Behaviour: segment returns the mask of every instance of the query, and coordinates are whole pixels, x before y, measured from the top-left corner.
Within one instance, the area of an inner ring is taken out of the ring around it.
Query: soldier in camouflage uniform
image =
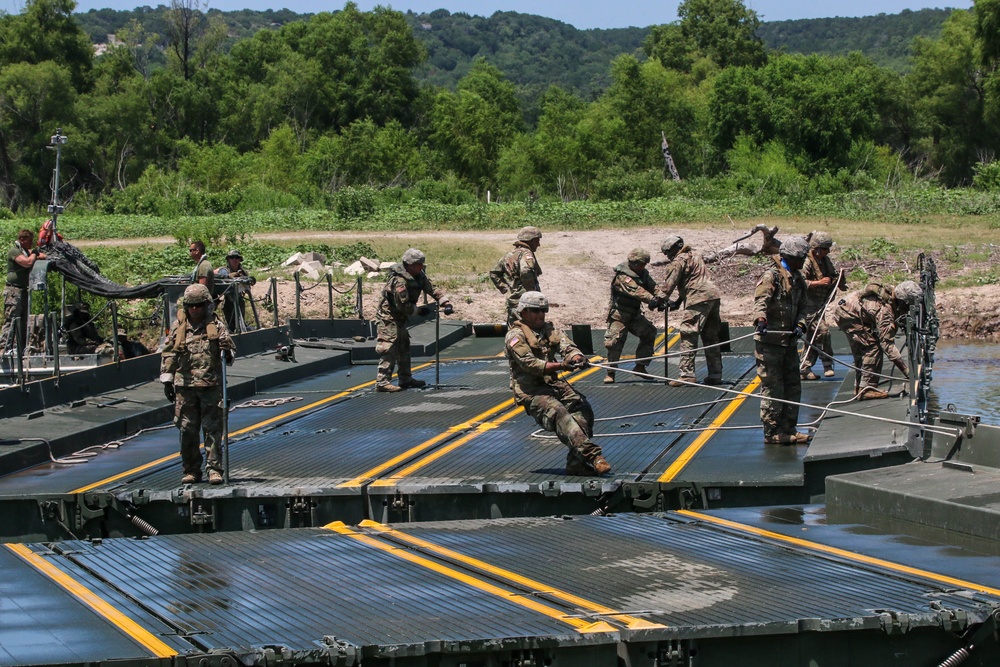
[[[803,237],[792,237],[781,244],[778,256],[773,258],[775,263],[762,274],[755,291],[753,319],[758,329],[755,338],[755,353],[757,372],[761,382],[761,415],[765,444],[793,444],[808,442],[808,435],[797,431],[799,406],[767,400],[773,398],[796,402],[801,399],[801,387],[796,339],[803,335],[805,324],[805,286],[800,272],[808,252],[808,244]]]
[[[223,483],[221,452],[223,431],[222,378],[222,352],[225,351],[227,365],[234,360],[235,345],[223,320],[214,313],[210,293],[205,285],[195,284],[185,288],[182,307],[168,335],[162,352],[160,381],[164,384],[165,397],[176,404],[174,422],[180,431],[180,450],[184,474],[181,483],[196,483],[202,480],[202,456],[199,448],[200,432],[204,433],[208,478],[211,484]]]
[[[921,287],[912,281],[905,281],[894,287],[871,282],[863,290],[852,292],[839,300],[834,316],[837,325],[848,336],[856,369],[855,395],[861,400],[879,399],[888,397],[887,393],[878,389],[879,380],[875,374],[882,372],[883,354],[908,378],[908,370],[900,352],[894,342],[897,327],[896,320],[907,312],[910,303],[922,296]]]
[[[812,370],[821,349],[823,353],[824,377],[833,377],[835,373],[833,366],[833,351],[831,338],[826,320],[826,310],[827,302],[835,289],[846,289],[846,281],[841,277],[838,285],[838,273],[828,256],[834,240],[827,232],[815,231],[809,236],[810,250],[803,268],[802,273],[806,288],[806,317],[805,342],[800,369],[800,375],[803,380],[818,380],[819,378]]]
[[[570,342],[566,336],[545,320],[549,302],[541,292],[531,291],[521,295],[518,307],[518,319],[506,335],[505,352],[510,366],[511,382],[515,402],[545,430],[555,432],[559,440],[569,448],[566,466],[566,475],[583,475],[604,474],[610,471],[610,464],[603,458],[600,446],[592,441],[594,417],[593,411],[586,398],[558,375],[559,371],[580,369],[586,365],[586,359],[580,350]],[[556,361],[558,355],[562,356],[563,362]]]
[[[410,344],[409,332],[406,327],[407,318],[424,307],[418,307],[417,303],[421,293],[429,295],[441,305],[444,314],[452,314],[452,307],[441,290],[436,289],[424,272],[426,258],[423,252],[411,247],[404,253],[401,263],[394,264],[389,270],[376,315],[378,322],[376,351],[380,356],[376,381],[376,390],[380,392],[397,392],[407,388],[420,388],[426,385],[424,381],[413,379],[411,371]],[[390,384],[395,366],[398,362],[398,386]]]
[[[669,381],[670,386],[689,386],[697,381],[695,373],[695,352],[700,336],[706,359],[708,372],[703,382],[710,385],[722,384],[722,359],[721,350],[718,346],[721,326],[720,308],[721,294],[710,278],[703,260],[678,236],[669,236],[662,245],[661,250],[668,258],[666,277],[658,295],[666,302],[676,287],[678,294],[677,300],[667,303],[672,311],[684,304],[685,312],[680,325],[680,350],[682,354],[679,361],[680,381]]]
[[[637,247],[628,254],[627,263],[622,263],[615,267],[611,287],[611,295],[606,318],[608,325],[604,340],[609,364],[613,365],[619,360],[629,333],[639,338],[636,354],[637,361],[632,370],[638,373],[646,373],[649,359],[652,355],[657,329],[641,312],[642,304],[646,303],[651,310],[664,308],[664,301],[655,295],[656,283],[645,268],[651,259],[648,251]],[[609,384],[615,382],[615,371],[609,369],[604,382]]]
[[[542,234],[538,228],[533,226],[526,226],[518,233],[514,248],[504,255],[490,273],[490,278],[498,290],[506,296],[508,326],[512,326],[517,318],[517,308],[520,296],[527,291],[540,291],[538,276],[542,275],[542,270],[536,259],[535,254],[540,244]]]
[[[18,234],[17,240],[8,251],[6,284],[3,302],[3,324],[0,330],[0,353],[6,352],[8,348],[16,346],[17,334],[13,327],[13,319],[19,319],[19,327],[22,341],[26,344],[28,309],[28,287],[30,273],[36,261],[46,259],[46,255],[37,248],[33,249],[34,235],[30,230],[22,229]]]

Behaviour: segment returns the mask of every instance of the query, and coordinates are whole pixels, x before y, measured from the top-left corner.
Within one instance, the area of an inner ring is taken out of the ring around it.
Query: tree
[[[205,66],[210,58],[220,51],[227,32],[225,24],[220,16],[207,18],[201,7],[207,7],[207,0],[204,4],[199,0],[171,0],[169,8],[164,15],[170,60],[179,71],[185,82],[193,77],[196,70]]]
[[[0,68],[6,65],[18,63],[38,64],[51,61],[65,68],[70,74],[73,87],[78,91],[84,91],[90,84],[90,74],[93,62],[93,52],[88,38],[76,22],[72,14],[77,4],[74,0],[27,0],[22,13],[17,15],[0,15]]]
[[[650,58],[657,58],[667,67],[689,71],[693,63],[702,57],[706,57],[722,68],[734,66],[745,66],[758,67],[766,62],[767,56],[763,41],[756,35],[761,24],[757,13],[749,9],[739,0],[683,0],[678,7],[679,22],[675,24],[655,26],[644,43],[644,50]]]

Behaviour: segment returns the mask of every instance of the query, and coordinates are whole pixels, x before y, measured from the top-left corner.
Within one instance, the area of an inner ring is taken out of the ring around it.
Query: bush
[[[377,193],[373,188],[366,186],[349,186],[336,192],[332,197],[333,209],[340,219],[355,219],[374,215],[377,209]]]
[[[973,185],[977,188],[987,191],[992,192],[1000,191],[1000,162],[996,161],[992,161],[987,163],[979,162],[973,168]]]
[[[661,171],[657,170],[636,171],[625,164],[620,164],[600,171],[591,184],[590,191],[591,198],[596,201],[625,201],[654,199],[665,196],[667,192],[667,185]]]
[[[413,193],[414,199],[442,204],[457,205],[472,204],[476,202],[476,198],[474,194],[465,188],[463,184],[453,175],[449,175],[445,180],[435,180],[427,179],[419,181],[413,185]]]

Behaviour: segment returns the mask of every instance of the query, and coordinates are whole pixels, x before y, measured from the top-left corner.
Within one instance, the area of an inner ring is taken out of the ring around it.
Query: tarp
[[[177,277],[165,278],[153,282],[131,287],[120,285],[100,275],[99,267],[86,257],[81,250],[70,244],[62,241],[56,241],[44,247],[44,252],[49,261],[49,267],[65,276],[67,281],[89,293],[108,298],[150,298],[158,296],[163,293],[168,285],[177,283]]]

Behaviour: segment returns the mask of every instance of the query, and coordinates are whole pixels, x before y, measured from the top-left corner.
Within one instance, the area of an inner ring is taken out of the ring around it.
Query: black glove
[[[585,368],[589,365],[589,361],[584,357],[581,357],[575,361],[571,361],[567,360],[566,365],[571,370],[579,370]]]
[[[176,398],[176,393],[174,385],[171,383],[163,383],[164,389],[164,394],[166,398],[169,402],[174,403]]]
[[[796,325],[793,331],[793,337],[796,339],[800,339],[804,337],[805,333],[804,328],[800,325]]]
[[[444,315],[449,315],[453,314],[454,310],[453,305],[449,302],[447,302],[442,305],[442,311]]]
[[[430,311],[429,306],[420,306],[416,308],[416,314],[420,316],[426,316]]]
[[[232,350],[225,350],[225,361],[227,366],[232,366],[235,360],[235,356]]]
[[[652,311],[663,311],[665,307],[665,302],[663,298],[655,297],[649,304],[649,309]]]
[[[766,320],[758,320],[756,327],[756,332],[758,335],[762,335],[766,334],[767,330],[767,324]]]
[[[257,281],[255,277],[251,276],[249,278],[249,282],[251,286],[255,285]]]
[[[675,311],[680,309],[681,303],[681,299],[671,301],[667,302],[667,308],[671,311]]]

